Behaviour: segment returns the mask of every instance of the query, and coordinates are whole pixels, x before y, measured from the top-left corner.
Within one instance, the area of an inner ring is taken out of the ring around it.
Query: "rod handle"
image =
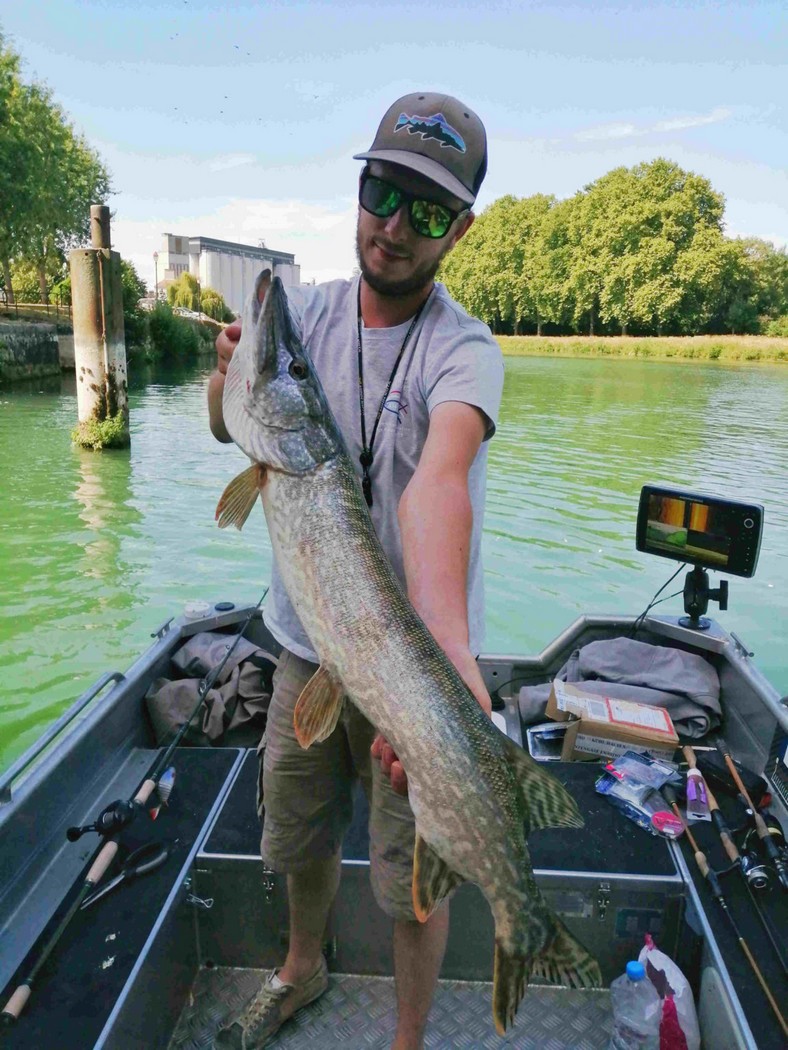
[[[694,854],[697,865],[703,876],[711,882],[710,875],[711,870],[706,857],[702,851],[696,850],[695,854]]]
[[[86,885],[91,886],[95,885],[102,877],[114,859],[118,851],[118,843],[113,840],[108,840],[100,851],[88,872],[85,881]]]
[[[683,753],[688,764],[691,769],[697,769],[697,763],[695,754],[693,748],[689,745],[685,745],[682,749]]]
[[[145,803],[156,788],[156,781],[150,778],[143,782],[134,799],[134,804],[142,805]]]
[[[2,1012],[2,1017],[3,1023],[7,1026],[13,1024],[17,1021],[29,998],[31,993],[31,989],[29,984],[24,983],[19,985],[10,998]]]
[[[706,791],[712,818],[726,853],[730,860],[734,863],[739,863],[741,860],[740,854],[731,836],[727,825],[717,803],[716,799],[706,783]]]

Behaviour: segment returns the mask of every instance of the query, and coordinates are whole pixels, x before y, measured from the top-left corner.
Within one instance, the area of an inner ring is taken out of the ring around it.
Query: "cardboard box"
[[[581,688],[557,680],[553,682],[546,710],[547,717],[560,721],[569,721],[562,748],[561,761],[570,761],[617,757],[630,750],[642,753],[646,751],[656,757],[670,760],[679,742],[670,715],[666,709],[583,692]]]

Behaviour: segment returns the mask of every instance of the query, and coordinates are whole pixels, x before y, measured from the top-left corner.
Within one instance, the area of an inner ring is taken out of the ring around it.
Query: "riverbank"
[[[505,356],[556,356],[572,358],[607,357],[687,361],[707,361],[788,364],[788,339],[762,336],[610,337],[566,336],[562,337],[514,336],[496,336],[497,340]]]

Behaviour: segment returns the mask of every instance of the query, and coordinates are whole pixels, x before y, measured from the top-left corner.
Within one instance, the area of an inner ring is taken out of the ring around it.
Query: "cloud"
[[[214,172],[218,172],[232,169],[247,165],[255,162],[257,158],[253,154],[235,153],[237,154],[221,155],[208,162],[207,167]]]
[[[666,132],[687,129],[720,122],[726,120],[732,115],[732,111],[723,107],[717,107],[708,113],[678,117],[640,126],[632,123],[613,123],[585,129],[575,133],[574,138],[579,141],[590,142],[637,137]]]

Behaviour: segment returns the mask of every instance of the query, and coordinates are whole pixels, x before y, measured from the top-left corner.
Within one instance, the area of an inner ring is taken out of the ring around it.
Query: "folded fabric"
[[[573,684],[594,695],[602,695],[667,708],[678,733],[685,738],[694,739],[700,738],[719,725],[721,718],[719,677],[715,668],[701,656],[666,646],[657,646],[624,637],[595,641],[574,651],[555,677]],[[522,720],[527,724],[542,719],[551,688],[550,682],[541,685],[521,688],[519,695],[519,707]]]
[[[211,689],[205,695],[202,706],[183,738],[183,745],[200,746],[256,746],[265,728],[272,687],[272,675],[277,663],[277,658],[243,637],[238,642]],[[212,669],[220,664],[235,638],[219,632],[204,632],[189,638],[172,658],[171,664],[176,674],[189,677],[158,678],[149,687],[145,699],[157,744],[168,743],[190,717],[197,703],[202,682]]]

